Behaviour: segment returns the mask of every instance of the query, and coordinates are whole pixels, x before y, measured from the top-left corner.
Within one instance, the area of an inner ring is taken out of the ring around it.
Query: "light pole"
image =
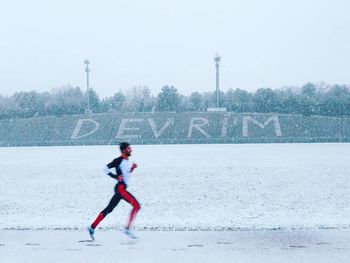
[[[90,101],[89,97],[90,93],[89,90],[90,92],[89,83],[89,74],[90,70],[89,65],[90,64],[89,60],[85,60],[84,63],[86,66],[85,71],[87,75],[87,108],[84,112],[88,114],[92,112],[90,108]]]
[[[219,53],[217,53],[214,59],[215,63],[216,71],[216,108],[219,108],[219,66],[221,59],[221,57],[217,54]]]

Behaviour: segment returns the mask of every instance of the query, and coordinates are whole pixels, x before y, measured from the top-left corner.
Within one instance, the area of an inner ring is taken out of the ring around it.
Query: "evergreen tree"
[[[163,87],[161,91],[158,95],[157,102],[157,110],[160,111],[178,111],[179,103],[179,95],[177,89],[172,86],[168,87],[167,85]]]

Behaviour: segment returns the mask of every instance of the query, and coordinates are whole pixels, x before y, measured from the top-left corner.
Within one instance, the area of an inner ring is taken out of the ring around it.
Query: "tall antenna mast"
[[[221,57],[217,54],[219,53],[217,53],[214,58],[216,70],[216,108],[219,108],[219,67],[221,59]]]
[[[91,113],[90,104],[90,100],[89,95],[90,97],[89,79],[89,74],[90,70],[89,66],[90,62],[89,60],[85,60],[84,63],[86,66],[85,71],[87,75],[87,108],[85,112],[87,113]]]

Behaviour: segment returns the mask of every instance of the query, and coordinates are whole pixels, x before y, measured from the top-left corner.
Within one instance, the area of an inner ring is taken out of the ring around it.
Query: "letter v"
[[[149,118],[148,117],[148,121],[151,127],[153,133],[156,139],[157,138],[161,136],[161,135],[169,125],[173,125],[174,123],[174,118],[169,118],[164,124],[160,130],[157,129],[156,124],[154,120],[155,119]]]

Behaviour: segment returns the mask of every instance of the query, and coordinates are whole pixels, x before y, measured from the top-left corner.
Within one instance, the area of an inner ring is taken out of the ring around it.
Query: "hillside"
[[[71,116],[4,120],[0,121],[0,146],[86,145],[106,145],[113,144],[123,141],[129,141],[134,144],[163,144],[186,143],[267,143],[302,142],[350,142],[350,118],[338,118],[314,116],[307,117],[299,115],[259,114],[253,113],[240,114],[232,113],[204,112],[202,113],[140,113],[106,114],[77,115]]]

